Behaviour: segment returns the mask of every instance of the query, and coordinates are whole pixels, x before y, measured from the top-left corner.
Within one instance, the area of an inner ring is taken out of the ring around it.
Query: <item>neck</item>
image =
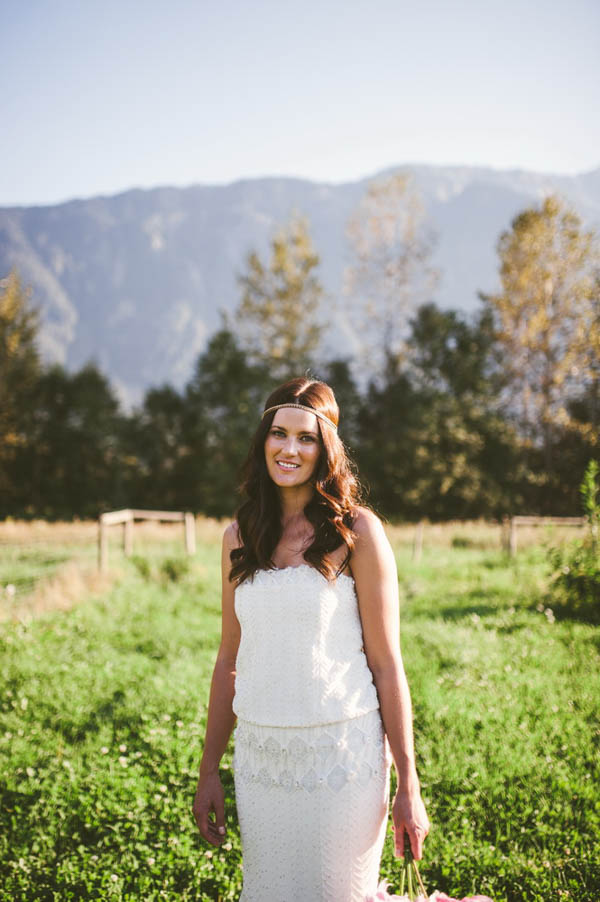
[[[302,485],[302,486],[286,488],[279,488],[279,494],[282,516],[282,523],[284,526],[290,521],[302,514],[304,508],[314,495],[314,488],[310,485]]]

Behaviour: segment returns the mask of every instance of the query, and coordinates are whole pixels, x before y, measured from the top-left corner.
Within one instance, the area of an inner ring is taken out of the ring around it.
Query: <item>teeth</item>
[[[276,462],[282,467],[286,469],[294,469],[298,467],[298,465],[294,464],[285,463],[281,461]]]

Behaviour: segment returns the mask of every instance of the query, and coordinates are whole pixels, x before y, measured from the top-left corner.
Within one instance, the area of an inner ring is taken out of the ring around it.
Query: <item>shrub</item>
[[[473,540],[469,538],[462,536],[453,536],[451,542],[451,548],[472,548],[475,544]]]
[[[190,566],[189,558],[176,557],[178,558],[167,558],[161,563],[160,570],[163,577],[172,582],[178,582],[189,572]]]
[[[584,539],[570,543],[566,548],[552,548],[549,553],[554,572],[551,587],[553,607],[556,613],[600,624],[600,565],[599,542],[600,511],[598,478],[599,470],[598,463],[593,459],[588,465],[580,489],[588,528]]]
[[[151,576],[151,570],[149,562],[146,558],[140,555],[131,555],[129,559],[138,572],[145,580],[149,580]]]

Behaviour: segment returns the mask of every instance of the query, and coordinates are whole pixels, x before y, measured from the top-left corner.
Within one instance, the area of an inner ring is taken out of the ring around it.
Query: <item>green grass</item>
[[[73,559],[75,550],[64,546],[57,549],[56,546],[40,544],[34,547],[12,547],[0,548],[0,586],[13,585],[16,595],[25,595],[31,592],[40,581],[54,574],[61,565]],[[85,556],[90,557],[89,553]]]
[[[227,794],[230,849],[209,849],[200,839],[190,814],[203,736],[210,675],[219,634],[219,547],[203,545],[189,571],[177,565],[179,545],[143,551],[149,565],[119,560],[125,576],[109,593],[70,610],[0,627],[0,752],[2,791],[0,815],[0,899],[236,900],[242,885],[230,753],[222,771]],[[479,890],[499,902],[600,899],[599,707],[599,637],[595,627],[553,619],[544,595],[548,574],[544,551],[532,546],[510,563],[498,550],[469,547],[426,547],[419,565],[411,563],[409,549],[398,548],[402,617],[402,649],[413,698],[419,771],[432,825],[421,870],[430,892],[436,887],[459,897]],[[398,871],[389,834],[381,874],[393,882]]]

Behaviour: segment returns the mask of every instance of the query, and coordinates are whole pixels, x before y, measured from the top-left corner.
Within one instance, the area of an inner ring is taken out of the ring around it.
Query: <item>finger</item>
[[[220,835],[216,832],[216,827],[215,829],[211,829],[206,837],[207,841],[214,845],[218,846],[218,845],[222,844],[224,840],[224,836]]]
[[[201,833],[207,829],[207,814],[201,806],[196,803],[195,800],[192,810],[193,816],[196,823],[198,829]]]
[[[208,816],[208,812],[204,809],[196,813],[196,820],[199,831],[202,837],[210,841],[210,822]]]
[[[215,835],[209,833],[209,834],[202,837],[209,843],[214,846],[220,846],[223,841],[223,837]]]
[[[194,816],[199,831],[203,839],[214,845],[218,844],[221,840],[218,836],[214,823],[209,817],[209,810],[204,806],[194,806],[193,811]]]
[[[224,841],[224,837],[218,833],[216,825],[212,820],[208,820],[206,830],[201,830],[201,834],[206,841],[213,845],[220,845]]]
[[[219,797],[214,807],[215,812],[216,826],[217,831],[220,836],[224,836],[226,832],[225,821],[224,801],[223,797]]]
[[[211,842],[218,844],[224,840],[224,835],[219,832],[218,824],[214,818],[210,817],[208,820],[208,832],[211,838]]]
[[[422,858],[423,844],[425,838],[427,834],[427,829],[419,825],[416,825],[411,833],[411,848],[415,859],[419,860]]]
[[[404,829],[394,827],[395,835],[395,857],[404,857]]]
[[[415,860],[421,860],[422,856],[422,840],[418,834],[413,834],[411,837],[411,848],[413,856]]]

